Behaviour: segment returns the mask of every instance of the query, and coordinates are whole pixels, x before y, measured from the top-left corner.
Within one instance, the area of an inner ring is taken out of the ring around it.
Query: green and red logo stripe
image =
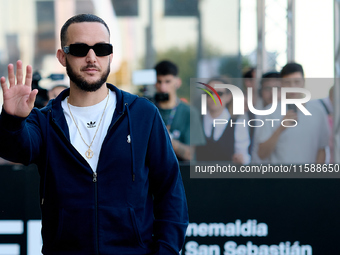
[[[215,93],[215,94],[219,100],[222,107],[222,102],[220,97],[215,89],[211,86],[207,84],[200,82],[196,82],[205,86]],[[215,104],[216,105],[217,105],[216,101],[214,97],[208,90],[203,88],[197,87],[198,88],[206,92],[213,100]]]

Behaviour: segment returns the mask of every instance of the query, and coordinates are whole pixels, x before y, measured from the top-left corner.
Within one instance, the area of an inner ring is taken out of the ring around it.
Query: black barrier
[[[5,252],[11,252],[7,254],[13,255],[19,254],[24,255],[36,255],[40,253],[32,253],[40,250],[42,248],[37,246],[41,246],[41,240],[33,240],[28,236],[32,235],[32,221],[41,219],[39,204],[39,173],[34,165],[27,167],[20,165],[1,165],[0,170],[1,175],[0,182],[0,255],[6,254]],[[40,231],[39,228],[34,228],[36,229],[34,237],[38,235]],[[13,230],[14,227],[16,231]]]
[[[182,166],[182,174],[188,200],[190,223],[185,244],[183,248],[183,254],[225,254],[231,254],[235,255],[248,254],[269,255],[273,254],[280,255],[309,255],[340,254],[340,249],[338,242],[340,222],[339,218],[340,210],[340,179],[190,179],[190,171],[189,166]]]
[[[340,205],[340,180],[336,179],[190,179],[189,166],[182,165],[181,169],[188,202],[190,222],[185,243],[182,254],[189,255],[239,255],[243,254],[272,255],[330,255],[340,254],[340,247],[338,246]],[[34,166],[24,167],[18,165],[10,166],[1,166],[0,191],[0,226],[6,226],[6,223],[16,223],[19,227],[15,233],[0,228],[0,255],[2,247],[10,247],[19,249],[17,254],[35,255],[39,241],[33,238],[29,239],[30,234],[36,236],[39,230],[35,221],[40,218],[39,201],[38,197],[39,187],[39,176]]]

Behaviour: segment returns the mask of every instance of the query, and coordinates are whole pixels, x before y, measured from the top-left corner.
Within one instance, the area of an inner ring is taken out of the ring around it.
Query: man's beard
[[[110,72],[110,62],[106,70],[98,80],[92,83],[88,83],[84,78],[79,75],[75,74],[72,68],[66,59],[66,70],[69,77],[72,82],[79,88],[84,91],[88,92],[92,92],[96,91],[101,88],[104,83],[105,83]],[[97,66],[95,66],[90,64],[85,67],[86,68],[92,68]]]

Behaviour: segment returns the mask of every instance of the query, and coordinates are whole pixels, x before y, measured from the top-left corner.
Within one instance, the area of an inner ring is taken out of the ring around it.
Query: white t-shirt
[[[325,148],[328,144],[329,134],[327,117],[324,110],[319,106],[319,102],[314,100],[308,102],[303,106],[313,115],[311,116],[304,115],[299,109],[297,113],[297,119],[298,125],[295,127],[287,127],[281,134],[273,151],[269,157],[259,162],[255,162],[256,157],[253,155],[257,153],[259,143],[260,144],[268,140],[279,126],[283,117],[281,114],[281,104],[279,103],[275,112],[268,116],[263,116],[263,119],[278,119],[281,121],[274,121],[274,128],[271,121],[263,121],[266,123],[261,127],[255,128],[254,141],[252,155],[252,163],[259,163],[263,162],[267,163],[280,164],[315,163],[316,161],[318,150]]]
[[[94,172],[96,172],[97,166],[102,144],[107,133],[108,128],[112,120],[113,114],[115,110],[116,106],[116,95],[114,91],[109,90],[109,100],[102,119],[101,124],[100,121],[108,98],[108,96],[103,100],[97,104],[91,106],[85,107],[77,107],[69,104],[74,121],[71,116],[69,110],[67,103],[68,97],[64,99],[61,103],[66,120],[69,128],[69,132],[71,143],[84,158],[89,164]],[[94,140],[90,148],[93,152],[93,157],[89,159],[85,155],[87,150],[89,149],[82,139],[76,126],[74,122],[75,121],[77,124],[82,136],[87,144],[90,145],[94,137]],[[100,125],[95,138],[94,136],[100,122]]]

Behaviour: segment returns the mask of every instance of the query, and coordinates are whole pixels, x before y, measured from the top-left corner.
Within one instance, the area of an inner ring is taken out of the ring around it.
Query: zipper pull
[[[95,171],[93,174],[93,181],[94,183],[97,182],[97,173]]]

